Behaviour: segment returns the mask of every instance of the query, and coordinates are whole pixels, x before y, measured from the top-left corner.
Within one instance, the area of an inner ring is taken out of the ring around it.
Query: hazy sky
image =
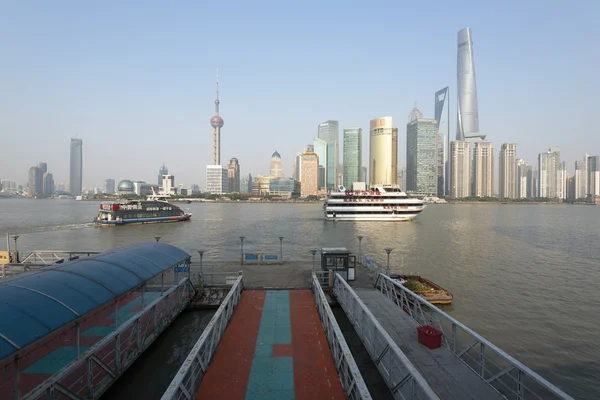
[[[101,186],[105,178],[154,181],[163,160],[180,184],[204,183],[205,165],[211,162],[212,133],[209,121],[214,112],[215,68],[220,70],[221,114],[225,122],[222,132],[222,164],[237,156],[243,173],[267,174],[271,154],[277,149],[282,156],[285,175],[292,175],[294,155],[315,137],[319,123],[328,119],[340,120],[340,127],[362,126],[364,163],[368,157],[368,123],[371,118],[392,115],[400,133],[400,166],[405,163],[407,117],[416,101],[425,117],[433,117],[434,91],[450,85],[451,135],[456,133],[456,31],[466,26],[472,27],[479,100],[480,128],[494,144],[496,159],[501,142],[518,142],[518,156],[531,163],[550,146],[559,146],[570,171],[583,153],[600,154],[600,134],[597,121],[600,66],[600,1],[519,1],[353,2],[341,1],[263,2],[196,1],[154,2],[6,1],[0,4],[0,176],[26,183],[28,167],[44,160],[57,181],[68,182],[70,137],[83,138],[83,187]]]

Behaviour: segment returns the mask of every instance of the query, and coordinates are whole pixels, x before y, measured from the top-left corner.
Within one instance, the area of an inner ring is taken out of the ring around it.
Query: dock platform
[[[196,399],[262,399],[260,400],[293,398],[297,400],[342,399],[346,398],[340,382],[321,322],[310,290],[245,290],[235,312],[216,351],[210,366],[196,393]]]
[[[501,400],[505,398],[484,381],[465,364],[450,352],[443,347],[433,350],[427,348],[418,342],[417,331],[417,323],[399,307],[380,292],[374,289],[355,289],[356,294],[368,308],[402,351],[419,371],[440,398],[446,400],[454,399],[459,400],[478,399]]]

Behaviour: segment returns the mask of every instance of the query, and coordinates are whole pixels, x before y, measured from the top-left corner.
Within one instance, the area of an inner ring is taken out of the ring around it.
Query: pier
[[[348,346],[331,309],[332,304],[339,305],[348,318],[394,399],[572,399],[568,395],[470,329],[389,277],[380,266],[367,263],[359,256],[357,265],[344,260],[334,268],[324,269],[321,262],[299,261],[256,264],[225,262],[192,263],[188,254],[173,246],[161,243],[146,243],[47,267],[0,280],[0,295],[5,318],[0,324],[0,397],[18,399],[98,399],[150,345],[186,307],[213,307],[217,310],[167,388],[157,399],[309,399],[372,399],[361,370]],[[442,333],[441,346],[430,350],[418,341],[417,326],[429,325]],[[18,320],[23,314],[31,317]]]

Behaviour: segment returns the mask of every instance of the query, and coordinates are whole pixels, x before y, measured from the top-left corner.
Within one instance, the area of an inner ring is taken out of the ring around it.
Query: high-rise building
[[[369,186],[369,182],[368,179],[369,175],[368,174],[367,167],[364,167],[364,165],[361,169],[361,173],[359,181],[361,182],[365,182],[367,187]]]
[[[348,128],[343,130],[343,186],[350,189],[355,182],[361,182],[360,178],[362,166],[362,128]]]
[[[248,174],[248,188],[247,188],[249,193],[252,193],[252,190],[253,178],[251,174]]]
[[[38,167],[44,174],[48,172],[47,163],[43,162],[39,162],[41,163],[38,163]]]
[[[301,188],[300,193],[301,197],[314,196],[318,195],[318,179],[319,161],[316,153],[307,148],[307,150],[303,153],[301,162],[302,176]]]
[[[114,194],[115,192],[115,180],[111,178],[104,180],[104,192],[108,194]],[[162,184],[162,178],[161,176],[161,182],[158,184]]]
[[[517,169],[516,176],[516,198],[528,198],[528,188],[527,171],[529,166],[527,164],[523,159],[517,159],[516,162]],[[500,172],[502,175],[502,167],[500,167]],[[500,196],[502,197],[502,192],[500,192]],[[500,160],[502,160],[502,156],[500,156]],[[501,187],[502,189],[502,185],[500,183]]]
[[[321,165],[324,165],[326,170],[326,186],[329,190],[335,187],[336,178],[338,174],[337,170],[339,161],[339,126],[338,121],[328,120],[318,125],[318,138],[319,138],[327,142],[327,153],[325,162],[321,161]]]
[[[70,159],[70,172],[69,191],[72,195],[77,196],[82,195],[82,139],[76,138],[71,138]]]
[[[213,165],[221,165],[220,152],[220,145],[221,129],[224,124],[223,118],[219,114],[219,91],[218,82],[219,75],[217,70],[216,81],[216,88],[215,111],[215,116],[211,117],[210,123],[213,128]]]
[[[464,141],[451,141],[450,163],[451,173],[450,197],[455,198],[470,197],[470,169],[471,159],[469,142]]]
[[[588,168],[588,154],[586,153],[581,161],[575,161],[575,198],[578,199],[586,198],[588,191],[588,180],[587,176]]]
[[[44,197],[48,197],[52,195],[55,191],[54,187],[54,183],[53,174],[47,172],[43,174],[43,193]]]
[[[600,195],[600,156],[589,156],[587,160],[587,180],[588,182],[586,195],[591,195],[596,196]]]
[[[228,193],[229,186],[228,177],[228,169],[220,165],[208,165],[206,168],[206,191],[212,194],[224,194]]]
[[[492,143],[490,142],[474,142],[474,188],[473,195],[477,197],[493,197],[493,166],[494,157]]]
[[[566,199],[567,189],[567,177],[568,173],[567,171],[566,162],[564,161],[559,164],[557,184],[557,198],[561,200]]]
[[[270,162],[270,176],[274,178],[279,178],[283,177],[282,164],[282,160],[280,155],[276,150],[272,155]]]
[[[159,190],[160,190],[165,193],[176,194],[177,189],[175,183],[175,176],[171,174],[167,174],[169,175],[163,175],[162,183],[160,186]]]
[[[435,115],[434,114],[438,136],[438,165],[437,169],[438,173],[438,198],[448,194],[449,180],[449,171],[448,154],[450,150],[449,147],[450,127],[449,118],[450,114],[449,105],[449,87],[445,87],[435,93],[435,101],[434,105]]]
[[[534,166],[527,166],[527,192],[526,197],[532,199],[539,198],[539,189],[538,180],[539,176],[538,171]]]
[[[162,179],[163,175],[167,175],[169,174],[168,169],[163,162],[163,165],[159,168],[157,184],[160,185],[158,186],[162,185]]]
[[[457,70],[457,90],[458,94],[457,109],[457,130],[456,139],[470,141],[485,140],[485,135],[482,135],[479,130],[478,101],[476,83],[476,76],[474,63],[473,44],[471,29],[467,27],[458,31]]]
[[[323,190],[327,188],[327,169],[326,165],[327,155],[327,143],[325,140],[318,138],[314,138],[312,146],[312,150],[307,148],[307,151],[313,151],[318,157],[319,164],[318,167],[318,189]]]
[[[558,197],[560,191],[559,186],[560,151],[557,147],[548,149],[548,152],[539,154],[538,159],[538,195],[542,198],[550,198],[554,199]]]
[[[407,182],[406,169],[404,168],[399,168],[398,170],[397,179],[397,183],[398,187],[401,191],[406,192],[406,180]]]
[[[28,193],[30,197],[40,198],[44,197],[43,184],[43,172],[39,167],[33,166],[29,170]]]
[[[301,182],[301,161],[302,153],[297,153],[294,164],[294,173],[293,177],[296,181]]]
[[[427,119],[420,117],[416,117],[415,108],[411,114],[412,117],[407,125],[407,142],[406,165],[406,191],[415,194],[427,196],[436,196],[438,193],[438,149],[438,133],[436,119]]]
[[[499,155],[499,194],[500,198],[504,198],[515,199],[519,197],[517,190],[518,185],[517,178],[517,168],[516,147],[516,143],[503,143]],[[524,170],[522,174],[526,174]]]
[[[369,166],[370,176],[369,181],[370,185],[391,184],[396,184],[397,175],[398,143],[398,132],[397,128],[393,128],[392,117],[382,117],[370,120],[370,137],[369,160]]]
[[[567,173],[566,180],[566,189],[567,187],[566,198],[569,199],[576,199],[575,195],[576,189],[576,185],[575,176],[574,176],[569,173]]]
[[[240,166],[239,162],[237,158],[232,158],[229,163],[228,168],[228,189],[229,193],[240,193]]]

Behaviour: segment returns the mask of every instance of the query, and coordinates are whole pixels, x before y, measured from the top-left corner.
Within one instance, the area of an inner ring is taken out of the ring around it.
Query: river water
[[[239,236],[245,236],[244,250],[279,251],[279,236],[283,236],[284,258],[290,260],[311,260],[309,249],[315,247],[344,246],[358,253],[357,235],[363,235],[362,251],[385,264],[385,246],[394,248],[391,257],[392,271],[419,273],[437,282],[454,294],[454,303],[448,311],[455,317],[576,398],[600,399],[600,299],[600,208],[592,206],[476,204],[431,205],[415,220],[409,223],[327,222],[322,220],[321,204],[237,204],[221,203],[181,205],[193,213],[193,221],[186,223],[100,228],[92,226],[90,222],[97,212],[98,203],[72,200],[37,200],[3,199],[0,203],[0,235],[19,234],[19,250],[77,250],[100,251],[151,240],[156,236],[189,252],[197,258],[196,249],[206,249],[205,260],[239,260]]]

